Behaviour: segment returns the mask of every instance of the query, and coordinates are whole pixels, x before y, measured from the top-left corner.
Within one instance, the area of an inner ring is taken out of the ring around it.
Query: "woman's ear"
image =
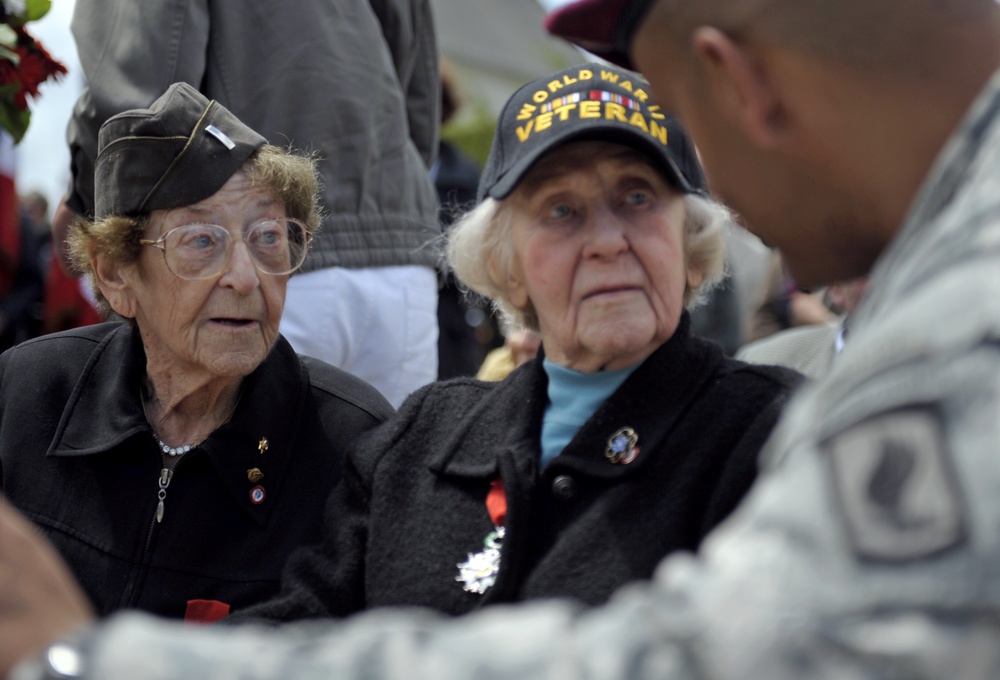
[[[91,254],[91,262],[96,284],[114,311],[121,316],[127,318],[135,318],[137,305],[132,284],[135,264],[122,264],[103,254]]]
[[[692,50],[701,64],[715,95],[715,103],[725,110],[726,115],[737,121],[748,138],[760,147],[772,146],[783,129],[787,116],[763,62],[727,34],[715,28],[704,26],[695,30],[692,36]]]
[[[704,282],[704,275],[700,267],[695,266],[689,263],[686,269],[686,280],[687,288],[692,291],[698,290]]]
[[[514,262],[507,273],[507,296],[510,303],[515,307],[522,310],[526,309],[530,303],[530,300],[519,263]]]

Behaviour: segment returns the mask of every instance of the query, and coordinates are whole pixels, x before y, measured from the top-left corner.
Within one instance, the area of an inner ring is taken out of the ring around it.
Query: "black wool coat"
[[[162,457],[140,405],[140,381],[145,372],[145,357],[137,329],[123,323],[109,323],[47,336],[24,343],[0,356],[0,487],[10,501],[43,529],[68,563],[101,616],[122,608],[137,608],[170,617],[184,617],[190,600],[215,600],[239,609],[277,594],[282,567],[295,547],[320,540],[324,503],[341,476],[344,447],[391,415],[392,407],[370,385],[324,363],[296,355],[283,337],[244,383],[240,400],[230,420],[179,461],[165,493],[163,522],[155,522]]]
[[[562,595],[596,605],[625,583],[650,577],[659,561],[674,550],[695,550],[706,533],[731,512],[754,480],[757,457],[799,375],[784,368],[750,365],[726,358],[715,344],[689,337],[687,314],[674,337],[655,351],[593,415],[561,453],[540,471],[540,430],[548,380],[539,360],[527,363],[499,384],[460,379],[433,384],[411,395],[396,417],[368,435],[349,456],[344,482],[330,497],[324,544],[299,551],[290,560],[279,597],[235,617],[279,620],[344,615],[366,608],[390,605],[426,606],[454,615],[488,604]],[[480,550],[493,525],[484,503],[493,479],[503,479],[508,507],[497,582],[482,595],[464,591],[457,564]],[[630,463],[613,463],[605,455],[611,436],[626,426],[638,435],[638,453]]]

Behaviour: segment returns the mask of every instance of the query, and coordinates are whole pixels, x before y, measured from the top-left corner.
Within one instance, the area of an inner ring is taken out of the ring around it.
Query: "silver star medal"
[[[495,582],[500,566],[502,542],[505,532],[504,527],[498,526],[484,538],[484,550],[474,554],[469,552],[467,561],[457,564],[459,571],[456,581],[463,582],[463,589],[467,592],[479,594],[484,594]]]

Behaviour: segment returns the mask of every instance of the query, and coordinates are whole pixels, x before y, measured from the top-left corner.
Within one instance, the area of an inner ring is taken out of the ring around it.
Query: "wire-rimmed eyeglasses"
[[[219,225],[194,223],[173,228],[156,240],[140,239],[140,245],[159,248],[163,253],[167,268],[179,278],[190,280],[214,278],[225,271],[232,255],[234,240],[229,231]],[[272,275],[285,275],[294,272],[304,263],[311,237],[304,224],[291,218],[261,220],[252,224],[241,234],[252,261],[259,271]]]

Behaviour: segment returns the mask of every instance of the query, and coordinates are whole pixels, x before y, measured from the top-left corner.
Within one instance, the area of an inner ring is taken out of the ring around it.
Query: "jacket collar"
[[[139,400],[140,380],[145,371],[145,355],[137,328],[128,324],[121,324],[106,334],[89,358],[65,406],[47,455],[52,456],[81,456],[95,454],[112,449],[139,432],[149,431]]]
[[[722,360],[721,352],[709,344],[690,336],[690,317],[685,311],[675,334],[662,345],[600,406],[561,453],[548,466],[553,469],[563,469],[598,478],[612,478],[634,474],[645,466],[684,415],[693,398],[711,378],[714,366]],[[476,405],[444,442],[439,455],[430,466],[433,470],[460,477],[485,478],[498,476],[500,455],[511,451],[519,469],[534,474],[540,457],[540,428],[546,401],[547,378],[538,358],[519,368]],[[636,458],[627,464],[614,464],[605,455],[605,450],[614,434],[627,426],[638,435]]]
[[[437,456],[432,458],[429,466],[432,471],[453,476],[480,479],[492,479],[499,475],[501,454],[511,451],[520,473],[534,475],[540,455],[540,438],[541,416],[547,400],[547,379],[541,365],[541,358],[537,358],[516,369],[504,380],[496,384],[485,398],[479,400],[445,438]]]
[[[280,489],[293,452],[309,381],[305,371],[288,342],[280,336],[275,346],[258,368],[244,380],[240,400],[230,420],[211,434],[201,445],[185,456],[206,456],[234,502],[258,523],[265,523],[275,502],[272,493]],[[134,436],[142,440],[134,444],[137,455],[159,455],[152,432],[143,414],[139,391],[146,360],[139,332],[133,325],[122,324],[105,337],[87,363],[66,405],[47,455],[58,457],[97,455],[110,451]],[[264,501],[258,504],[252,502],[250,492],[258,484],[264,489]],[[258,468],[264,476],[257,482],[250,482],[249,471]],[[283,403],[274,401],[279,395],[287,400]]]

